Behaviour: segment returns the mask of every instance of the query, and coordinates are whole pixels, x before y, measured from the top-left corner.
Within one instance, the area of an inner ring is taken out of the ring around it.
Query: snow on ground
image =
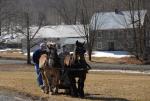
[[[116,72],[123,73],[136,74],[150,74],[150,73],[149,69],[148,71],[144,71],[134,70],[111,70],[113,69],[109,70],[102,70],[98,69],[100,70],[94,69],[92,70],[88,70],[91,72]]]
[[[92,56],[93,57],[109,57],[118,58],[127,57],[131,57],[131,55],[126,51],[93,51]]]
[[[119,58],[126,57],[130,57],[133,55],[131,55],[126,51],[93,51],[92,56],[93,57],[106,57]],[[15,49],[7,48],[5,49],[0,49],[0,52],[3,52],[13,50],[20,50],[21,52],[21,49]],[[31,52],[31,57],[33,53],[34,52]],[[24,55],[27,55],[27,53],[24,53]],[[71,51],[70,53],[72,53]]]
[[[30,54],[32,57],[33,53],[33,52],[31,52]],[[24,55],[27,55],[27,53],[24,53]]]
[[[3,49],[0,49],[0,52],[13,51],[11,50],[21,51],[21,49],[13,48],[7,48]]]
[[[129,55],[129,53],[125,51],[95,51],[92,53],[92,57],[106,57],[119,58],[127,57],[131,57],[131,55]],[[31,52],[31,56],[33,53],[34,52]],[[27,53],[23,54],[26,55],[27,55]],[[72,53],[74,52],[69,52]]]

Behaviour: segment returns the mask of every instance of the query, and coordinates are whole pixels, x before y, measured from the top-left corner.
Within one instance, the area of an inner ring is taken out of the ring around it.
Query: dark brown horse
[[[88,66],[87,63],[86,63],[84,55],[86,51],[84,45],[85,44],[77,41],[76,40],[76,44],[75,49],[73,54],[69,55],[66,56],[64,60],[64,69],[65,67],[68,72],[68,76],[71,83],[71,95],[74,96],[84,97],[84,83],[86,78],[86,74],[88,69],[89,64]],[[78,81],[76,81],[75,77],[76,78],[78,78]],[[76,85],[77,82],[77,86]]]
[[[41,72],[43,80],[43,81],[45,88],[45,93],[49,94],[47,93],[49,93],[49,88],[52,93],[53,94],[54,94],[58,93],[58,89],[60,77],[60,70],[57,68],[61,68],[60,62],[57,54],[56,44],[51,42],[52,43],[49,43],[47,44],[48,50],[47,54],[43,54],[40,58],[39,63],[39,67],[41,68]]]

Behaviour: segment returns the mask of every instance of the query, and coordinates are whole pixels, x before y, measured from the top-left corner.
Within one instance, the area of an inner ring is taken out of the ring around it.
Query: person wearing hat
[[[33,54],[32,58],[35,66],[35,70],[37,75],[37,80],[38,84],[42,91],[44,90],[43,81],[42,76],[40,72],[39,65],[39,60],[42,54],[44,54],[48,52],[46,50],[47,48],[45,43],[41,43],[40,46],[40,48],[36,50],[35,51]]]

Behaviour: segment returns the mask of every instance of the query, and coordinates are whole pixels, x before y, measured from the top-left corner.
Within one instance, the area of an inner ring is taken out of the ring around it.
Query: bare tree
[[[19,18],[21,19],[22,23],[20,23],[18,27],[17,25],[15,29],[16,31],[17,32],[22,33],[26,38],[27,42],[26,40],[27,44],[26,42],[27,48],[27,64],[31,64],[31,57],[30,52],[31,44],[34,38],[43,25],[43,23],[45,16],[43,13],[39,12],[38,17],[38,21],[35,26],[37,26],[36,30],[33,31],[32,28],[33,25],[32,20],[33,20],[32,17],[33,12],[32,12],[34,8],[32,8],[32,2],[28,4],[27,1],[24,5],[23,3],[23,7],[21,11],[19,12],[21,13]]]
[[[92,57],[91,57],[94,46],[96,43],[96,39],[95,41],[97,34],[98,36],[98,31],[102,25],[103,23],[102,19],[101,19],[103,15],[103,13],[98,13],[101,12],[102,12],[102,11],[104,7],[102,5],[101,9],[99,9],[96,7],[97,3],[96,0],[81,0],[80,3],[79,16],[80,22],[82,27],[79,28],[79,31],[80,29],[82,35],[80,36],[84,36],[85,39],[87,43],[87,48],[90,62],[92,59]]]
[[[1,0],[0,3],[0,35],[4,36],[4,35],[12,33],[13,32],[10,32],[12,29],[15,23],[14,24],[16,16],[14,15],[16,15],[15,12],[15,8],[16,0],[13,1],[13,2],[9,0]]]
[[[2,12],[2,0],[0,0],[0,37],[1,35],[2,26],[1,22],[2,24],[2,18],[1,20],[2,16],[1,18]]]
[[[56,5],[56,6],[54,6],[60,15],[63,19],[65,24],[71,24],[75,25],[76,23],[75,29],[81,37],[83,37],[87,43],[87,48],[90,62],[91,60],[91,56],[93,48],[95,43],[95,39],[96,37],[97,31],[96,31],[98,27],[100,24],[101,23],[97,23],[98,19],[99,16],[97,15],[93,16],[94,17],[92,23],[91,22],[92,15],[96,12],[101,10],[98,10],[96,4],[97,6],[97,4],[96,0],[69,0],[71,1],[65,0],[59,0],[59,2],[57,6],[56,4],[56,2],[52,5]],[[90,24],[94,24],[95,25],[92,25]]]
[[[55,1],[51,0],[50,2],[49,0],[50,7],[55,9],[57,11],[58,15],[58,16],[61,20],[61,24],[63,22],[66,24],[76,24],[76,22],[78,14],[79,8],[78,9],[79,3],[80,0],[57,0]]]
[[[129,10],[130,15],[129,17],[131,20],[131,24],[130,24],[132,27],[133,28],[131,32],[130,30],[130,34],[133,34],[133,46],[134,50],[133,48],[133,53],[136,57],[138,59],[143,60],[143,57],[145,53],[146,49],[146,39],[145,41],[146,37],[145,33],[146,27],[148,25],[144,25],[145,18],[146,18],[145,16],[147,12],[145,9],[144,0],[127,0],[126,3],[127,6]]]

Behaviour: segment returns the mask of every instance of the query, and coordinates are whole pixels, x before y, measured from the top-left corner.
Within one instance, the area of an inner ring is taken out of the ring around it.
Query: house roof
[[[83,36],[84,31],[83,29],[85,28],[81,28],[84,26],[80,25],[58,25],[56,26],[45,26],[41,28],[35,36],[35,38],[78,38]],[[12,39],[12,34],[5,34],[4,32],[4,35],[0,36],[0,42],[11,43],[19,43],[22,41],[20,40],[26,38],[26,36],[25,36],[20,33],[13,34],[13,38]],[[37,26],[32,26],[31,28],[30,26],[30,31],[32,35],[32,37],[38,28]]]
[[[79,37],[83,36],[82,31],[83,33],[82,28],[82,26],[80,25],[60,25],[56,26],[46,26],[41,28],[35,37],[35,38],[39,38],[39,37],[41,38],[45,38],[49,37],[54,38],[58,38],[73,37]],[[38,28],[36,27],[32,27],[32,31],[36,32],[34,31]]]
[[[61,46],[62,48],[63,45],[70,44],[75,44],[77,40],[80,42],[85,42],[85,39],[80,37],[81,38],[63,38],[60,40]]]
[[[138,15],[140,12],[140,16],[141,22],[140,22],[143,26],[145,16],[147,11],[145,10],[141,10],[139,11],[133,11],[132,13],[129,11],[121,11],[121,13],[111,12],[99,12],[94,14],[91,19],[90,28],[96,30],[105,30],[114,29],[118,29],[133,28],[132,20],[131,19],[131,15],[134,15],[134,23],[137,24],[139,23],[139,19]]]

